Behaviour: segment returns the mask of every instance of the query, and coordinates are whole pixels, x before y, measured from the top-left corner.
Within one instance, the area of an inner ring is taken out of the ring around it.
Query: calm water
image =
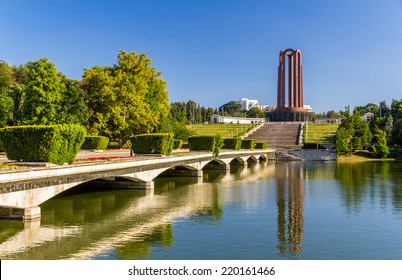
[[[154,192],[127,190],[101,190],[88,186],[74,189],[42,204],[42,217],[40,222],[33,224],[25,224],[21,221],[9,220],[0,220],[0,259],[402,259],[402,163],[379,163],[289,162],[266,162],[253,164],[248,167],[231,167],[231,171],[204,171],[204,180],[190,179],[156,179]]]

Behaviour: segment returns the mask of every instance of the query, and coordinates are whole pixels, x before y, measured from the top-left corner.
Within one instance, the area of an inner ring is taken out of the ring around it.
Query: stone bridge
[[[151,189],[155,186],[153,180],[159,176],[183,177],[187,176],[203,178],[202,170],[211,169],[229,169],[231,164],[240,165],[247,165],[247,161],[254,161],[271,159],[275,158],[275,150],[258,150],[227,152],[223,152],[217,157],[212,156],[211,153],[204,153],[187,155],[115,162],[71,165],[45,168],[37,168],[27,171],[17,171],[0,174],[0,218],[23,218],[27,221],[40,218],[40,204],[63,192],[76,186],[89,182],[93,182],[111,187],[119,187],[139,189]]]

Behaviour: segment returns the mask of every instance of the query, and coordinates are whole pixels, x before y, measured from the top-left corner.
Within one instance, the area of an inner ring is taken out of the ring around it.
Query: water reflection
[[[173,250],[177,244],[177,223],[187,222],[205,229],[211,241],[223,234],[222,247],[207,247],[201,258],[243,258],[271,259],[275,258],[292,259],[313,258],[321,254],[323,246],[329,246],[325,240],[321,244],[318,240],[327,234],[332,234],[329,223],[325,224],[327,228],[322,228],[323,221],[330,219],[334,227],[345,231],[354,230],[343,225],[351,220],[341,215],[343,211],[355,214],[371,211],[379,205],[383,213],[375,212],[379,216],[389,210],[402,221],[402,165],[397,163],[360,163],[288,162],[249,162],[247,166],[233,166],[228,170],[206,171],[202,181],[196,178],[160,178],[155,180],[155,191],[103,190],[86,185],[62,194],[42,204],[42,217],[39,224],[25,224],[20,221],[0,220],[0,258],[5,259],[152,259],[158,253],[157,258],[175,258]],[[330,210],[339,215],[336,219],[323,211],[328,206],[321,203],[305,203],[324,200],[332,202]],[[368,217],[365,225],[358,219],[359,234],[374,221]],[[341,239],[333,242],[340,248],[347,240]],[[249,246],[259,251],[247,256]],[[254,237],[240,237],[258,231]],[[236,255],[230,252],[230,245],[234,248]],[[355,239],[350,242],[354,244],[360,240]],[[190,235],[184,236],[188,239],[194,238]],[[337,231],[333,236],[343,234]],[[196,245],[199,240],[192,240]],[[227,224],[234,221],[235,225]]]
[[[304,220],[303,215],[303,198],[304,182],[303,165],[298,162],[292,162],[286,164],[275,173],[277,192],[276,201],[278,214],[277,223],[278,229],[277,233],[278,239],[278,243],[277,247],[280,255],[299,259],[302,251],[303,229],[303,224]]]

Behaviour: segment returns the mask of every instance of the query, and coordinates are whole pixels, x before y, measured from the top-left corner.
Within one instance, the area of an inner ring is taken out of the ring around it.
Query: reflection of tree
[[[366,187],[367,183],[371,170],[368,164],[360,163],[337,163],[335,170],[335,179],[339,181],[341,185],[342,190],[345,197],[347,207],[349,208],[354,205],[355,207],[360,205],[362,197],[366,191]]]
[[[304,222],[303,215],[303,189],[304,185],[303,174],[303,165],[296,163],[291,163],[279,169],[284,171],[280,174],[276,174],[277,182],[277,189],[278,229],[278,247],[280,255],[291,257],[299,258],[302,251],[303,227]]]
[[[220,192],[219,188],[221,187],[217,184],[213,184],[215,185],[212,185],[211,202],[208,206],[204,207],[204,208],[197,211],[194,216],[196,216],[198,222],[203,221],[210,221],[209,217],[210,219],[211,217],[213,221],[220,221],[223,215],[223,208],[221,204]],[[206,219],[199,220],[200,216]]]
[[[335,178],[340,184],[348,209],[355,208],[359,208],[365,196],[369,195],[373,201],[378,196],[374,194],[379,192],[380,203],[385,206],[387,193],[387,178],[389,174],[389,163],[385,162],[361,162],[359,163],[337,163],[335,170]]]
[[[19,220],[0,220],[0,244],[24,229],[24,223],[23,223]]]
[[[135,239],[121,245],[116,248],[116,259],[128,259],[132,260],[141,259],[147,259],[152,253],[150,249],[151,247],[156,245],[165,246],[173,246],[173,232],[171,224],[164,224],[152,230],[152,233],[146,235],[141,238]]]

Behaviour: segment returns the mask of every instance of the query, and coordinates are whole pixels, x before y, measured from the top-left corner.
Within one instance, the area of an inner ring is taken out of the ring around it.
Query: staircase
[[[301,123],[285,123],[267,122],[260,128],[258,130],[247,136],[247,138],[254,138],[258,142],[266,142],[268,148],[275,148],[280,150],[299,149],[301,148],[301,141],[299,141],[300,137],[301,129]]]

